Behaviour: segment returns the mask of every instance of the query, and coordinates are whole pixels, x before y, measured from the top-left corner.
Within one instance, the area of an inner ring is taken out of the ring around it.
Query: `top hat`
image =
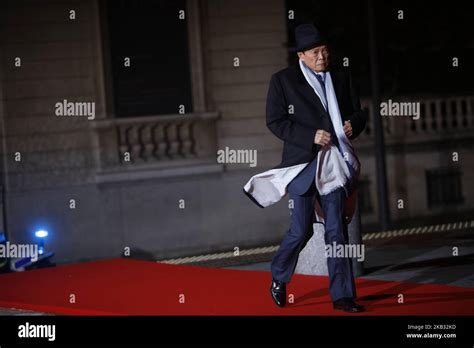
[[[296,47],[290,48],[290,51],[297,52],[302,51],[327,43],[327,40],[324,36],[313,24],[309,23],[305,24],[298,25],[295,29],[295,35]]]

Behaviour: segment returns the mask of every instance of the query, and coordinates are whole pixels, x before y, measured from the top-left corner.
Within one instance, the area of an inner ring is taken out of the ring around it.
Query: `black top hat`
[[[298,25],[295,29],[295,35],[296,47],[290,48],[290,51],[296,52],[303,51],[327,43],[327,40],[321,32],[311,23],[306,23],[308,24],[304,24]]]

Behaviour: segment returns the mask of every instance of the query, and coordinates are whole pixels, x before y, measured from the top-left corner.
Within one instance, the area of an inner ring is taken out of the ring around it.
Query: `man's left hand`
[[[349,121],[345,121],[343,129],[345,133],[345,135],[349,138],[351,135],[352,137],[352,129],[351,122]]]

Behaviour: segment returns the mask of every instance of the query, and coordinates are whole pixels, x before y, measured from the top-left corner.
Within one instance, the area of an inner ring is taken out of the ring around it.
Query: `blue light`
[[[44,230],[39,230],[35,232],[35,236],[38,238],[44,238],[48,236],[48,231]]]

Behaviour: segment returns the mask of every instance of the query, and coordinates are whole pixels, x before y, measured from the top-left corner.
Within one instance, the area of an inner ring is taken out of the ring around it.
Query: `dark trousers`
[[[334,241],[337,245],[344,245],[348,243],[348,236],[347,225],[343,217],[346,194],[342,187],[327,195],[319,196],[314,183],[315,161],[313,161],[288,185],[289,196],[293,203],[289,229],[284,237],[279,249],[273,258],[271,265],[272,278],[286,283],[290,282],[291,278],[294,273],[300,252],[305,246],[313,234],[313,222],[315,222],[314,203],[319,198],[325,218],[325,243],[332,246]],[[350,258],[344,257],[327,257],[327,261],[329,277],[329,289],[332,300],[335,301],[343,297],[356,298],[356,292],[352,268],[352,262]]]

